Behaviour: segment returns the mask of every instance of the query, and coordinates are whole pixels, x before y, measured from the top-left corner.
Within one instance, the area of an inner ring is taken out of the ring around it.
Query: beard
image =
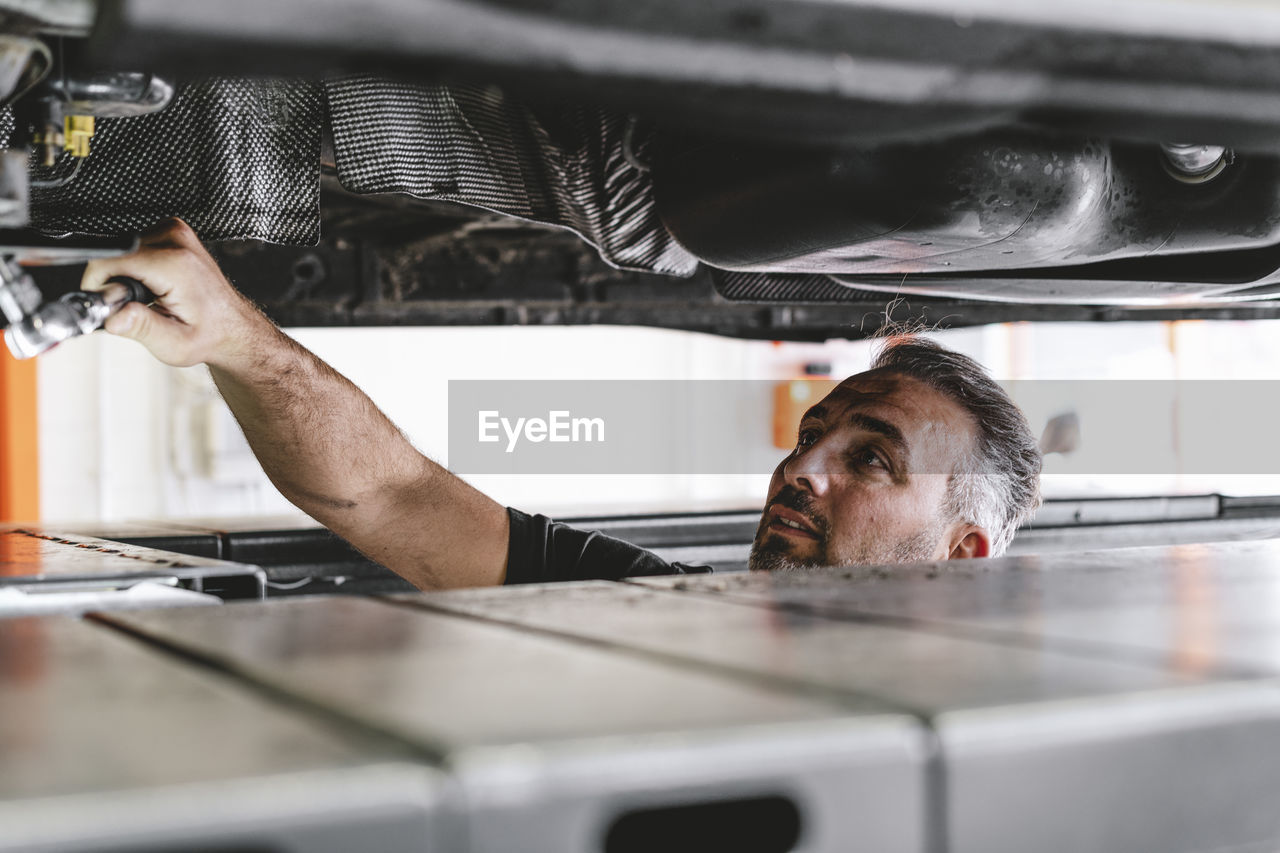
[[[825,542],[821,543],[819,554],[801,558],[793,553],[792,544],[783,536],[763,528],[758,532],[751,549],[748,560],[749,571],[779,571],[784,572],[805,570],[830,565],[830,561],[825,557]]]
[[[794,571],[828,564],[826,553],[829,539],[830,525],[818,511],[810,495],[786,484],[765,507],[754,538],[748,562],[750,571]],[[797,559],[792,552],[793,544],[783,536],[768,530],[768,510],[773,506],[781,506],[799,513],[809,519],[818,536],[816,554],[804,560]]]
[[[768,543],[780,538],[772,534],[766,544],[754,543],[748,561],[749,571],[756,572],[760,571],[769,572],[800,572],[822,567],[822,563],[810,562],[800,562],[790,557],[785,551],[769,547]]]
[[[932,560],[937,543],[943,535],[946,525],[941,519],[935,519],[929,527],[905,538],[890,542],[864,541],[853,554],[837,555],[830,553],[831,523],[818,512],[813,500],[809,495],[790,486],[784,486],[773,500],[766,505],[752,545],[747,567],[752,571],[803,571],[819,568],[918,562]],[[793,543],[783,536],[769,530],[766,521],[768,508],[775,505],[782,506],[802,514],[811,521],[818,535],[817,548],[813,553],[802,557],[793,553]]]

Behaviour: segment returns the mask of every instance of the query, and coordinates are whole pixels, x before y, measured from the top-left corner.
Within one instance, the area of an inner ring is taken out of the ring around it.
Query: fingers
[[[105,330],[112,334],[136,339],[141,327],[146,325],[146,317],[140,318],[136,304],[129,304],[107,319],[103,326]]]
[[[132,339],[140,343],[162,362],[175,366],[189,366],[199,361],[199,356],[195,353],[192,329],[183,323],[137,303],[130,303],[107,320],[104,327],[109,333]]]
[[[164,246],[189,248],[195,245],[199,245],[199,239],[194,230],[181,219],[173,218],[157,224],[144,232],[140,236],[140,246],[160,247]]]
[[[178,281],[182,275],[190,275],[200,260],[212,261],[193,230],[181,220],[174,219],[161,224],[142,234],[138,251],[128,255],[91,261],[87,265],[81,281],[81,290],[101,290],[111,278],[118,276],[132,277],[140,281],[159,297],[163,298],[172,288],[171,282]]]
[[[87,265],[80,284],[83,290],[102,290],[113,277],[122,276],[138,280],[158,297],[151,306],[129,305],[106,323],[106,331],[140,341],[161,361],[176,366],[186,366],[200,362],[221,364],[236,360],[249,350],[257,331],[275,328],[230,284],[187,224],[173,219],[144,235],[138,252],[119,257],[96,260]]]
[[[81,290],[102,290],[113,277],[122,276],[137,279],[160,298],[167,296],[176,285],[192,275],[190,253],[183,249],[167,248],[163,249],[143,249],[135,254],[91,261],[86,267],[81,279]]]

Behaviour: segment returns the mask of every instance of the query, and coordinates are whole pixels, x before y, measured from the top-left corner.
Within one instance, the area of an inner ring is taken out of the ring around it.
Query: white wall
[[[254,515],[293,510],[266,480],[203,368],[179,370],[162,366],[137,344],[100,333],[69,342],[39,358],[39,400],[41,515],[47,521],[87,521],[165,518],[202,515]]]

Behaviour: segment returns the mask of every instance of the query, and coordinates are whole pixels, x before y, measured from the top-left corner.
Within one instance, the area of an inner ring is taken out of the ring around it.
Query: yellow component
[[[64,149],[74,157],[83,158],[88,156],[90,152],[90,140],[94,133],[94,118],[90,116],[81,116],[69,115],[64,117]]]

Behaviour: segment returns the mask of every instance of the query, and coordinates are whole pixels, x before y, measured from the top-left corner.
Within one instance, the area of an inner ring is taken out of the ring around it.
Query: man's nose
[[[785,481],[795,488],[807,491],[816,496],[824,495],[828,490],[830,483],[830,468],[831,462],[829,448],[820,440],[815,444],[806,448],[802,448],[785,463],[784,468]]]

